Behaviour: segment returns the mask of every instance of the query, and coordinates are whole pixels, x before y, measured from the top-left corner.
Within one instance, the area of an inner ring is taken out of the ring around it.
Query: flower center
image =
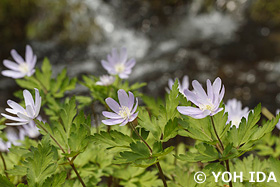
[[[207,110],[211,111],[212,113],[214,110],[214,106],[211,102],[210,104],[200,104],[199,106],[200,110],[204,111]]]
[[[126,119],[128,119],[130,115],[130,111],[128,107],[124,106],[123,106],[119,108],[120,110],[118,114],[119,115],[123,118]]]
[[[22,73],[26,73],[25,74],[29,72],[28,64],[27,63],[23,63],[19,65],[19,69]]]
[[[125,69],[125,65],[121,63],[119,63],[115,65],[115,71],[118,73],[122,73]]]

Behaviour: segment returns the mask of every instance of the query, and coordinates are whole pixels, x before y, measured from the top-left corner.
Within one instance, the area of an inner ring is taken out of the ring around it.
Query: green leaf
[[[12,184],[14,183],[12,183],[5,177],[1,175],[0,176],[0,181],[1,187],[16,187]]]
[[[169,94],[168,97],[168,99],[166,103],[166,113],[167,121],[171,119],[173,120],[176,115],[177,113],[178,115],[178,113],[177,109],[176,109],[179,104],[179,96],[178,98],[179,92],[179,88],[178,90],[179,84],[178,79],[176,79],[174,85],[173,83],[172,89]]]
[[[178,128],[178,121],[176,117],[174,120],[169,120],[164,129],[163,140],[161,141],[165,142],[172,138],[174,138],[178,133],[177,134]]]
[[[158,123],[157,119],[153,116],[151,116],[151,119],[148,112],[144,109],[140,107],[139,107],[138,111],[139,109],[138,119],[139,117],[138,123],[139,125],[148,131],[150,131],[156,140],[159,140],[161,136],[161,130],[158,124]]]
[[[61,173],[53,175],[50,177],[48,177],[42,186],[43,187],[50,187],[63,186],[64,183],[66,179],[67,173],[65,172],[61,172]]]
[[[27,177],[28,185],[33,186],[31,187],[41,186],[47,178],[48,177],[52,175],[55,171],[57,167],[57,164],[56,164],[54,159],[56,154],[58,153],[54,152],[57,150],[52,146],[50,146],[48,138],[43,138],[41,142],[41,144],[39,144],[37,148],[31,147],[31,149],[32,157],[27,158],[26,166],[28,167],[27,172]]]
[[[77,113],[76,106],[76,104],[75,97],[72,97],[68,103],[67,101],[62,109],[61,108],[60,117],[61,119],[65,129],[67,137],[71,136],[70,135],[70,131],[73,120]]]

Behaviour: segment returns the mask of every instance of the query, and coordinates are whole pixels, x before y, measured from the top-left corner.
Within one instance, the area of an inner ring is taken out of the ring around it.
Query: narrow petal
[[[14,50],[11,50],[11,54],[15,61],[20,64],[25,62],[23,58],[18,54],[16,50],[12,49]]]
[[[32,118],[26,115],[21,113],[17,113],[17,116],[20,118],[29,122]]]
[[[127,124],[128,123],[128,119],[124,120],[119,126],[123,126]]]
[[[111,98],[107,98],[105,101],[110,108],[111,109],[116,113],[119,113],[120,107],[120,106],[115,100]]]
[[[119,61],[119,59],[120,61],[118,53],[116,48],[113,48],[112,51],[112,60],[113,58],[112,62],[117,63],[121,62]]]
[[[174,81],[171,79],[169,79],[168,82],[168,86],[171,91],[172,89],[172,85],[173,87]]]
[[[39,94],[39,90],[37,88],[33,88],[35,89],[35,116],[36,118],[39,114],[41,106],[41,98]]]
[[[8,100],[7,103],[11,108],[17,112],[25,113],[25,110],[22,106],[15,102],[11,100]]]
[[[17,123],[5,123],[5,125],[10,126],[18,126],[27,124],[29,122],[19,122]]]
[[[129,111],[131,111],[133,107],[134,103],[134,97],[133,93],[129,92],[128,91],[129,95],[129,99],[128,104]]]
[[[218,97],[221,87],[221,79],[218,77],[217,77],[214,82],[213,85],[213,89],[214,97]]]
[[[107,61],[103,60],[102,59],[101,63],[104,69],[108,71],[108,72],[111,71],[112,67]]]
[[[178,106],[177,109],[179,112],[180,113],[184,115],[196,114],[200,114],[204,112],[198,108],[193,107],[189,106]]]
[[[33,98],[31,94],[28,90],[24,90],[23,93],[24,98],[26,107],[29,105],[31,106],[33,110],[35,109],[34,104],[35,106]]]
[[[129,76],[127,74],[123,73],[119,74],[119,77],[122,79],[128,79]]]
[[[131,58],[133,59],[128,60],[125,65],[127,69],[128,68],[130,69],[134,67],[136,63],[135,59]]]
[[[28,44],[26,47],[25,55],[26,63],[30,64],[32,61],[33,57],[33,53],[32,49]]]
[[[130,116],[129,121],[130,122],[134,121],[138,115],[139,112],[136,113]]]
[[[197,80],[194,80],[192,83],[194,89],[196,93],[196,95],[202,99],[203,99],[207,100],[208,98],[205,92],[205,91],[201,85]]]
[[[208,78],[206,82],[207,82],[207,93],[210,100],[213,101],[214,100],[213,93],[213,88],[211,84],[211,82]]]
[[[37,57],[38,56],[34,55],[31,62],[29,64],[30,69],[34,69],[35,66],[37,61]]]
[[[223,84],[222,89],[219,96],[219,100],[218,104],[220,104],[223,98],[225,93],[225,88]],[[241,101],[240,103],[240,109],[241,107]]]
[[[23,122],[27,122],[29,121],[22,118],[11,116],[7,115],[3,113],[0,114],[7,119],[15,121]]]
[[[121,90],[118,90],[118,98],[121,106],[124,106],[129,107],[128,102],[129,104],[129,99],[127,94],[123,89],[119,89]]]
[[[138,98],[136,98],[136,103],[132,111],[131,110],[131,114],[134,114],[138,106]]]
[[[17,114],[17,111],[14,110],[9,108],[6,108],[5,110],[10,113],[13,114]]]
[[[115,113],[106,111],[104,111],[102,112],[103,116],[104,116],[108,118],[114,119],[118,119],[122,118],[122,117]]]
[[[102,124],[103,123],[106,125],[113,125],[120,124],[126,120],[122,118],[123,119],[110,119],[102,120]]]
[[[35,114],[35,112],[30,105],[27,105],[26,108],[26,110],[28,117],[33,118],[34,118]]]
[[[202,103],[198,102],[197,95],[189,90],[190,89],[186,89],[185,88],[184,93],[187,99],[193,103],[198,106]]]
[[[25,74],[20,72],[8,70],[5,70],[1,72],[3,76],[10,77],[15,79],[19,78],[23,78],[25,75]]]
[[[4,60],[3,62],[4,66],[10,69],[15,71],[19,71],[19,65],[9,60]]]

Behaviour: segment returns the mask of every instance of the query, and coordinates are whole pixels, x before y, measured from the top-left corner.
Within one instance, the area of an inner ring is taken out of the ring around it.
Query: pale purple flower
[[[199,108],[188,106],[178,106],[177,109],[181,114],[190,116],[197,119],[201,119],[209,115],[212,116],[223,110],[224,109],[219,107],[219,106],[223,98],[225,92],[225,88],[222,84],[221,80],[219,77],[214,80],[213,86],[208,78],[207,82],[206,80],[207,86],[207,95],[200,83],[196,80],[192,81],[192,85],[194,89],[193,91],[188,90],[190,89],[185,89],[184,93],[185,93],[186,98],[196,105]]]
[[[249,108],[247,107],[246,106],[243,110],[242,107],[242,103],[236,99],[232,99],[228,100],[225,106],[225,113],[226,111],[228,113],[228,117],[227,124],[231,122],[232,122],[231,128],[234,124],[235,125],[237,129],[238,128],[242,118],[244,117],[247,118],[249,113]]]
[[[39,90],[35,88],[35,104],[31,94],[28,90],[24,90],[23,93],[24,98],[26,107],[26,109],[25,109],[17,103],[11,100],[8,100],[7,103],[11,108],[6,108],[6,111],[12,114],[16,115],[17,116],[12,116],[5,114],[1,113],[1,115],[8,119],[17,122],[11,123],[6,123],[6,125],[23,125],[28,123],[37,117],[40,111],[41,103],[41,98],[39,94]]]
[[[36,64],[37,60],[36,54],[35,56],[33,53],[32,49],[28,44],[26,47],[25,57],[25,61],[16,51],[15,49],[11,50],[11,54],[15,61],[15,62],[8,60],[4,60],[3,62],[4,66],[5,66],[11,70],[6,70],[2,71],[2,75],[13,78],[15,79],[24,77],[25,76],[30,76],[34,74],[35,70],[34,68]]]
[[[7,139],[8,139],[8,141],[4,141],[4,140],[0,138],[0,150],[1,152],[5,152],[9,151],[9,148],[11,148],[12,144],[16,146],[18,146],[22,145],[19,141],[25,140],[24,139],[24,133],[20,128],[18,132],[17,132],[16,128],[11,127],[7,127],[5,130]]]
[[[276,125],[276,126],[280,131],[280,119]],[[280,109],[277,109],[276,111],[276,115],[278,115],[280,113]]]
[[[102,120],[102,122],[106,125],[113,125],[120,124],[120,126],[124,126],[125,125],[129,122],[131,122],[137,117],[138,113],[136,110],[138,106],[138,100],[136,97],[136,103],[134,106],[134,97],[133,93],[129,92],[129,96],[123,89],[119,89],[121,90],[118,90],[118,97],[120,104],[117,103],[114,99],[110,98],[108,98],[105,100],[107,104],[111,109],[114,112],[103,111],[102,114],[106,117],[111,119]]]
[[[115,77],[108,75],[104,75],[102,76],[101,76],[99,81],[96,82],[96,85],[107,86],[108,86],[114,83],[115,79]]]
[[[136,63],[134,59],[127,60],[127,52],[126,48],[122,48],[120,52],[120,54],[118,54],[117,49],[113,48],[112,53],[107,55],[107,61],[103,60],[101,61],[102,65],[107,71],[110,75],[117,75],[122,79],[126,79],[128,78],[132,68],[134,67],[135,63]]]
[[[178,84],[179,82],[179,86],[178,89],[179,87],[179,92],[183,94],[184,96],[184,90],[189,88],[189,78],[186,74],[183,78],[182,83],[182,85],[179,80]],[[173,86],[176,79],[175,77],[174,81],[171,79],[168,80],[168,87],[170,88],[167,88],[167,91],[169,94],[170,90],[172,90],[172,86]]]

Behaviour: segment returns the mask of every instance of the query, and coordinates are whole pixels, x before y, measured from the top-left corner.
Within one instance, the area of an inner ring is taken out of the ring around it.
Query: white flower
[[[120,52],[120,55],[114,47],[111,54],[108,54],[107,59],[107,61],[103,60],[101,61],[102,65],[107,71],[110,75],[117,75],[122,79],[127,79],[133,68],[135,64],[136,63],[134,59],[127,60],[127,52],[126,48],[122,48]]]
[[[246,107],[243,109],[242,110],[242,105],[241,101],[239,101],[235,99],[231,99],[229,100],[228,100],[225,106],[225,112],[229,113],[228,114],[228,118],[227,125],[231,121],[232,123],[231,128],[234,124],[235,125],[237,129],[238,128],[242,118],[244,117],[246,118],[248,117],[249,109],[250,108]]]
[[[114,83],[115,79],[115,77],[108,75],[104,75],[102,76],[101,76],[99,81],[96,82],[96,85],[107,86],[108,86]]]
[[[25,61],[16,51],[15,49],[11,50],[11,54],[14,59],[16,62],[16,63],[12,61],[8,60],[4,60],[3,62],[4,66],[5,66],[11,70],[6,70],[2,71],[2,75],[13,78],[15,79],[24,77],[25,76],[30,76],[34,74],[35,70],[34,68],[36,64],[37,60],[36,54],[35,56],[33,53],[32,49],[28,44],[26,47]]]
[[[17,116],[12,116],[5,114],[1,113],[1,115],[8,119],[17,122],[11,123],[6,123],[6,125],[23,125],[28,123],[37,117],[40,111],[41,103],[41,97],[40,97],[38,89],[35,88],[35,104],[30,92],[28,90],[24,90],[23,93],[24,98],[26,107],[26,109],[25,109],[17,103],[11,100],[8,100],[7,103],[11,108],[6,108],[6,111]]]
[[[12,144],[16,146],[18,146],[22,145],[19,141],[25,140],[24,139],[24,135],[25,137],[23,130],[21,129],[19,129],[18,133],[16,129],[16,128],[11,127],[7,127],[5,130],[6,134],[6,136],[8,140],[7,142],[3,141],[4,140],[0,138],[0,150],[1,152],[5,152],[9,151],[9,148],[11,148]]]
[[[21,126],[24,134],[25,135],[26,135],[30,138],[38,138],[36,137],[40,136],[39,128],[36,125],[34,121],[34,120],[30,121],[28,124]],[[42,121],[42,119],[40,115],[39,117],[38,115],[37,120]]]
[[[182,83],[182,85],[179,80],[178,84],[179,82],[179,86],[178,89],[179,87],[179,92],[183,94],[184,96],[184,90],[189,88],[189,78],[186,74],[183,78]],[[171,89],[172,91],[172,86],[173,86],[176,79],[176,77],[174,81],[171,79],[168,80],[168,87],[170,88],[167,88],[167,92],[169,93]]]

